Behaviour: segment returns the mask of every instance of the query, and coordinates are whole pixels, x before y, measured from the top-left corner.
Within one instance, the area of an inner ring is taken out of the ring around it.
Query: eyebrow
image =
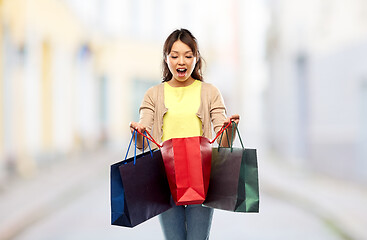
[[[171,52],[175,53],[179,53],[179,51],[177,51],[171,50]],[[188,51],[186,51],[185,54],[188,53],[194,53],[190,50]]]

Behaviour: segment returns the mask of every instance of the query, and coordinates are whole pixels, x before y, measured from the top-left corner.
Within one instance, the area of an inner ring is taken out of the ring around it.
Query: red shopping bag
[[[178,205],[184,205],[199,204],[203,203],[206,197],[209,185],[212,159],[212,147],[211,145],[215,140],[230,124],[226,125],[228,126],[222,128],[215,138],[211,141],[207,138],[201,136],[181,138],[173,138],[165,141],[160,145],[148,134],[150,136],[149,140],[153,141],[160,148],[170,189],[174,202]]]
[[[162,156],[171,192],[173,199],[177,205],[201,204],[205,200],[208,189],[210,177],[212,151],[211,147],[210,140],[204,137],[198,136],[200,137],[174,138],[163,142],[161,149]]]

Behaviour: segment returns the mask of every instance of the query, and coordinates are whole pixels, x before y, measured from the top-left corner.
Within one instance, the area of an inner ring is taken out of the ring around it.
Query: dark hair
[[[185,29],[178,29],[171,33],[166,40],[164,44],[163,51],[163,60],[162,64],[163,78],[163,82],[165,82],[171,80],[173,76],[168,67],[168,65],[165,60],[168,55],[171,51],[172,47],[175,42],[179,40],[181,41],[190,47],[195,57],[198,59],[194,69],[191,75],[192,77],[193,78],[198,80],[203,81],[202,70],[202,65],[204,60],[200,55],[198,48],[197,40],[196,39],[189,30]]]

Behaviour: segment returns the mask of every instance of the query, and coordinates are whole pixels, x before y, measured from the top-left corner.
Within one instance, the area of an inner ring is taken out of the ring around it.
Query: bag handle
[[[133,138],[135,137],[135,142],[134,147],[135,145],[134,154],[134,166],[136,162],[136,156],[137,140],[137,130],[134,129],[134,131],[130,140],[128,148],[126,153],[124,161],[125,160],[126,160],[130,149]],[[149,150],[152,158],[153,158],[153,154],[151,149],[150,146],[149,141],[147,141],[148,143]],[[147,136],[142,134],[143,136],[143,154],[144,152],[144,139],[146,136],[147,140],[148,138]],[[127,162],[123,163],[126,164],[126,163]]]
[[[153,157],[153,156],[149,142],[150,141],[147,141],[148,146],[152,159]],[[142,152],[144,153],[144,148],[145,150],[144,145],[144,141],[145,143],[144,139],[144,135],[143,138]],[[147,135],[145,131],[144,134],[147,139]],[[136,140],[135,143],[136,145]]]
[[[231,141],[229,141],[228,133],[227,129],[225,129],[227,141],[230,146],[231,150],[232,153],[233,149],[233,126],[232,129],[232,134]],[[218,152],[219,152],[222,140],[222,139],[224,132],[221,133],[223,134],[221,134],[218,146]]]
[[[226,126],[222,126],[220,130],[217,134],[215,138],[211,141],[210,142],[211,144],[214,143],[214,142],[226,129],[230,126],[231,122],[229,122]]]
[[[211,141],[209,142],[210,144],[214,143],[215,140],[230,126],[233,121],[231,122],[229,122],[226,126],[222,126],[220,130],[217,134],[215,138]],[[146,133],[150,136],[148,137],[145,133],[145,136],[146,138],[154,143],[160,148],[163,146],[159,144],[158,144],[151,135],[148,131],[143,132]],[[135,132],[135,131],[144,137],[144,134],[139,131],[140,130],[134,129],[134,134]],[[233,129],[232,130],[233,132]],[[237,130],[238,132],[238,129]],[[232,135],[233,137],[233,134]],[[136,137],[135,138],[136,140]],[[143,142],[144,144],[144,141]],[[241,142],[242,144],[242,141]]]
[[[227,129],[225,129],[228,143],[229,143],[231,150],[232,153],[233,149],[233,145],[234,133],[234,128],[232,128],[231,142],[230,140],[229,142],[228,133]],[[233,124],[236,129],[242,148],[244,149],[244,147],[241,136],[240,137],[240,133],[238,129],[238,124],[237,126],[236,122],[232,121]],[[222,131],[221,135],[218,148],[218,152],[221,147],[220,147],[224,131],[223,133]]]
[[[145,135],[146,138],[154,143],[160,148],[163,146],[159,144],[153,139],[153,138],[148,131],[143,132],[145,133]],[[136,131],[141,135],[144,137],[144,134],[140,132],[141,131],[135,129],[134,131]],[[149,136],[149,138],[146,134],[146,132]],[[148,143],[149,145],[149,142]]]
[[[243,142],[238,128],[238,124],[234,122],[235,126],[238,136],[239,139],[242,147],[244,149],[245,148]]]

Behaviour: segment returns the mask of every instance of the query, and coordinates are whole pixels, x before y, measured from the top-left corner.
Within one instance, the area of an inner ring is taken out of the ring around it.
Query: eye
[[[170,56],[171,58],[175,59],[179,56]]]
[[[187,56],[185,57],[187,58],[193,58],[193,56],[191,55]]]

